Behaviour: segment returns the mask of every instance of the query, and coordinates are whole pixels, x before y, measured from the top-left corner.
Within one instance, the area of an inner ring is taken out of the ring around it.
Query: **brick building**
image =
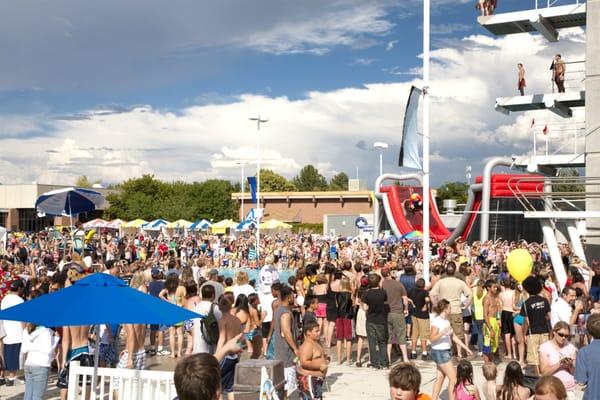
[[[325,215],[354,215],[369,214],[373,212],[373,204],[372,191],[326,191],[324,192],[260,192],[260,206],[265,210],[264,220],[277,219],[285,222],[306,223],[323,223]],[[251,197],[249,193],[244,193],[244,211],[240,206],[240,219],[254,206],[251,202]],[[241,207],[242,193],[232,193],[232,197]]]

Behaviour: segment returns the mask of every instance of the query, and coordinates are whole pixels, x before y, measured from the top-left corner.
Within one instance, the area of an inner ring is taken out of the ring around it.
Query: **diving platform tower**
[[[531,165],[537,167],[537,171],[552,176],[560,167],[570,167],[577,168],[585,166],[585,176],[578,183],[585,186],[585,193],[572,193],[553,191],[552,187],[554,178],[548,177],[544,195],[540,194],[546,205],[544,210],[529,209],[525,216],[532,218],[539,218],[547,241],[556,243],[556,238],[551,231],[559,224],[566,222],[572,228],[576,219],[586,220],[586,245],[582,246],[580,241],[573,229],[568,230],[575,253],[580,256],[584,249],[588,260],[600,258],[600,178],[600,106],[600,0],[572,0],[570,5],[568,1],[552,0],[529,0],[521,2],[534,5],[532,9],[521,11],[501,13],[477,18],[479,24],[494,35],[505,35],[529,32],[538,33],[551,42],[560,40],[560,29],[586,26],[586,49],[585,70],[580,80],[582,87],[567,87],[565,93],[541,93],[525,96],[501,97],[496,99],[495,110],[505,114],[515,112],[533,110],[547,110],[567,119],[573,116],[573,107],[585,107],[585,147],[583,151],[571,154],[519,157],[513,159],[515,165],[531,169]],[[564,211],[572,205],[576,205],[568,212]],[[554,186],[565,182],[554,181]],[[567,64],[567,74],[571,68]],[[529,203],[523,198],[525,204]]]

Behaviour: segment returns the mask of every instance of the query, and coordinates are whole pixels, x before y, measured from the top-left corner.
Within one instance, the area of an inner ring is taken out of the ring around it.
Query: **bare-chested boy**
[[[500,324],[498,316],[502,308],[502,304],[499,298],[500,287],[497,283],[493,283],[489,289],[483,301],[484,315],[484,336],[483,353],[485,361],[492,362],[495,354],[497,353],[498,349],[500,334]]]
[[[317,322],[313,321],[309,321],[303,326],[304,341],[299,350],[299,366],[297,370],[297,384],[300,400],[313,400],[322,399],[322,388],[327,371],[329,362],[319,341],[320,335],[320,330]]]
[[[90,351],[88,345],[90,334],[90,325],[82,326],[68,326],[62,328],[61,351],[62,356],[60,360],[59,369],[66,369],[66,380],[59,380],[57,386],[61,389],[60,396],[61,400],[65,400],[67,396],[69,365],[70,361],[79,361],[81,366],[93,366],[93,359]],[[68,287],[86,276],[85,270],[79,265],[75,263],[71,263],[64,266],[66,271],[67,279],[64,287]],[[90,389],[88,388],[86,397],[89,398]],[[80,378],[80,385],[83,383]]]
[[[123,327],[126,337],[126,344],[125,349],[121,352],[117,368],[142,370],[146,369],[146,352],[145,348],[146,326],[145,324],[124,324]],[[120,379],[116,378],[114,382],[115,392],[120,388]],[[118,393],[114,394],[118,399]]]
[[[217,345],[217,352],[230,340],[238,336],[243,331],[240,319],[231,314],[232,304],[230,300],[226,296],[222,296],[219,302],[219,308],[222,314],[222,318],[218,320],[219,328],[219,339]],[[235,367],[239,360],[239,354],[226,355],[220,362],[221,372],[221,388],[222,392],[227,394],[228,400],[234,400],[233,389]]]
[[[69,363],[72,361],[79,361],[82,366],[93,366],[93,361],[89,350],[88,343],[90,328],[90,326],[75,326],[63,327],[62,343],[61,344],[63,357],[62,358],[60,368],[63,368],[67,370],[67,378],[65,382],[67,385],[68,381],[68,373]],[[60,398],[63,400],[67,399],[67,387],[57,384],[61,389]],[[89,395],[89,388],[87,392]]]

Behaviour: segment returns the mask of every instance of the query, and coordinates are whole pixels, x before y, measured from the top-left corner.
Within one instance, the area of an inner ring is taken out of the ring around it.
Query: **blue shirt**
[[[575,379],[578,383],[587,385],[584,392],[583,400],[593,400],[600,399],[600,369],[596,363],[597,363],[600,358],[600,339],[594,339],[589,345],[582,348],[578,351],[576,360]]]

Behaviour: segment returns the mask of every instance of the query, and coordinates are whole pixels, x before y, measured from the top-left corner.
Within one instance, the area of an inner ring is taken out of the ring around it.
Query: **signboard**
[[[368,222],[366,218],[361,216],[362,217],[358,217],[355,221],[355,226],[359,229],[363,229],[368,226]]]

